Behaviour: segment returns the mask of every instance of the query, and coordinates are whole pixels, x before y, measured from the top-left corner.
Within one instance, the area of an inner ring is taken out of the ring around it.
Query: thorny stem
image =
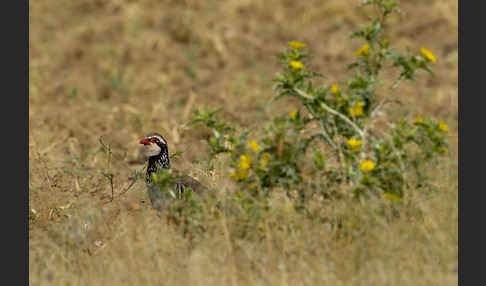
[[[322,135],[326,141],[330,146],[336,150],[337,148],[337,147],[332,140],[329,135],[329,133],[326,126],[322,121],[323,120],[319,120],[319,124],[320,124],[323,130],[322,131]],[[314,119],[313,113],[316,114],[316,111],[313,109],[311,105],[306,105],[306,106],[309,110],[311,113],[311,119]]]
[[[400,152],[395,148],[394,144],[391,144],[391,148],[392,148],[394,152],[397,157],[399,163],[402,170],[401,174],[402,172],[405,181],[407,181],[407,175],[404,162],[403,161]],[[392,136],[384,132],[383,131],[383,135],[388,138],[392,143],[393,141],[393,140]],[[407,184],[405,184],[405,187],[407,187]]]
[[[103,153],[104,152],[107,156],[107,166],[105,171],[103,175],[107,178],[110,184],[111,190],[111,198],[110,202],[113,202],[115,197],[114,194],[114,182],[113,184],[114,175],[111,171],[111,167],[112,155],[113,153],[110,145],[105,143],[102,137],[101,138],[100,136],[99,141],[102,146]],[[126,189],[122,191],[118,197],[125,193],[134,185],[137,180],[137,178],[136,177]]]
[[[109,174],[109,178],[111,187],[111,192],[112,194],[111,201],[115,200],[114,199],[114,191],[113,178],[113,174]]]
[[[397,88],[403,79],[405,77],[401,76],[394,82],[394,83],[391,88],[392,89],[393,89]]]
[[[368,123],[364,129],[362,139],[362,147],[361,158],[365,160],[366,154],[366,149],[369,133],[369,131],[374,125],[375,120],[373,120],[377,117],[376,115],[378,112],[386,103],[390,103],[392,101],[387,99],[383,99],[375,108],[371,113],[370,115],[370,119]]]
[[[335,115],[341,118],[342,119],[356,130],[356,131],[362,138],[364,134],[362,130],[353,122],[346,116],[339,112],[333,109],[323,102],[320,102],[321,107],[323,108],[330,113]],[[300,95],[305,98],[311,100],[315,99],[306,93],[298,88],[294,88],[295,91]]]
[[[120,197],[130,190],[133,186],[138,180],[139,179],[138,174],[143,173],[146,167],[145,165],[140,172],[137,172],[137,175],[132,179],[133,178],[128,178],[132,181],[131,182],[124,190],[122,190],[117,196],[118,199]],[[113,196],[114,194],[112,192],[112,200],[109,201],[108,203],[109,203],[113,201]]]
[[[345,160],[344,159],[343,151],[342,150],[341,146],[341,142],[338,142],[337,147],[338,160],[341,165],[341,169],[344,170],[346,170],[346,165],[347,165]],[[332,128],[334,129],[334,133],[337,134],[337,132],[335,122],[333,122]]]

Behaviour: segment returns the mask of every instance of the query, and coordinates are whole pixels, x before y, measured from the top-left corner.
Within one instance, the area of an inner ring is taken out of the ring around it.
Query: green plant
[[[364,41],[364,45],[355,52],[356,60],[348,66],[354,73],[341,83],[321,85],[315,80],[325,76],[308,68],[311,57],[306,51],[306,43],[294,41],[288,43],[289,47],[277,55],[283,70],[274,79],[277,100],[287,97],[298,98],[299,105],[289,113],[283,114],[263,123],[263,128],[246,129],[234,126],[216,116],[220,108],[201,108],[195,111],[193,119],[186,126],[204,125],[212,134],[206,139],[209,147],[208,169],[214,169],[214,160],[228,160],[230,167],[228,175],[240,188],[223,201],[215,197],[203,204],[190,189],[184,195],[184,200],[177,200],[172,188],[177,178],[169,171],[163,170],[153,178],[159,189],[168,200],[167,217],[184,228],[184,233],[200,233],[208,227],[205,223],[204,217],[223,214],[227,218],[236,219],[241,222],[234,234],[243,237],[265,238],[268,217],[295,210],[313,217],[309,202],[316,199],[352,197],[361,198],[381,197],[386,200],[400,201],[410,189],[423,189],[427,184],[427,177],[423,174],[424,167],[446,152],[445,133],[448,127],[444,122],[418,118],[411,122],[403,117],[393,122],[389,120],[380,126],[376,123],[392,103],[400,102],[398,88],[403,80],[413,81],[420,69],[430,72],[429,64],[437,60],[428,50],[422,49],[421,54],[404,56],[390,47],[389,40],[383,36],[388,15],[399,12],[394,1],[378,0],[364,2],[361,6],[374,5],[380,13],[353,35]],[[283,192],[291,203],[281,209],[270,204],[270,198],[277,192]],[[400,70],[398,77],[392,84],[383,79],[383,70],[387,64]]]
[[[203,221],[203,204],[200,198],[198,199],[192,189],[186,187],[181,194],[175,187],[178,181],[185,174],[173,174],[172,169],[159,169],[156,173],[152,173],[152,184],[150,187],[150,192],[154,192],[153,196],[161,200],[156,203],[163,203],[162,211],[166,211],[167,219],[177,225],[182,225],[184,235],[204,230]]]
[[[277,95],[275,99],[294,97],[298,99],[301,107],[266,124],[262,134],[257,133],[261,140],[248,140],[249,130],[241,130],[238,134],[235,128],[214,116],[219,109],[199,109],[190,124],[202,124],[211,129],[212,135],[208,140],[210,151],[210,162],[218,153],[225,153],[229,156],[232,169],[230,177],[254,194],[267,194],[277,187],[282,187],[289,192],[295,189],[302,200],[316,193],[324,195],[335,185],[344,185],[356,196],[380,195],[393,200],[400,200],[411,184],[415,187],[425,185],[426,179],[421,172],[424,165],[446,152],[445,134],[448,126],[443,122],[419,118],[412,123],[403,117],[396,122],[387,121],[385,127],[376,127],[376,121],[390,103],[400,102],[397,89],[403,80],[415,81],[418,70],[424,70],[431,73],[430,64],[436,61],[435,55],[422,47],[420,55],[403,55],[391,47],[389,39],[383,36],[390,15],[400,12],[395,1],[387,0],[372,0],[363,2],[360,6],[375,6],[378,15],[371,16],[370,23],[351,35],[364,41],[364,45],[355,52],[356,60],[347,67],[355,73],[342,83],[325,86],[319,86],[314,79],[324,76],[309,69],[310,56],[305,51],[306,43],[292,41],[284,52],[277,54],[284,71],[275,77]],[[382,78],[383,69],[387,64],[400,70],[398,78],[391,85]],[[304,182],[313,181],[310,185],[313,191],[309,194],[309,184]],[[411,180],[410,175],[415,175],[415,181]],[[323,189],[322,180],[327,181]]]
[[[110,185],[111,191],[111,201],[113,201],[114,197],[114,184],[113,180],[114,178],[114,174],[112,173],[111,166],[112,155],[113,153],[111,149],[111,145],[105,143],[102,137],[99,138],[100,146],[100,151],[104,153],[105,154],[107,158],[107,162],[105,170],[103,173],[103,175],[108,181]]]
[[[102,174],[107,180],[110,185],[111,193],[111,201],[113,201],[115,197],[115,192],[114,194],[115,187],[114,180],[115,176],[112,170],[112,162],[113,152],[110,144],[106,143],[101,136],[99,139],[100,146],[98,151],[105,154],[107,160],[105,169]],[[120,192],[118,196],[120,196],[128,192],[139,179],[143,178],[144,169],[138,171],[133,169],[133,177],[129,178],[131,182],[122,190]],[[126,154],[123,156],[126,157]]]

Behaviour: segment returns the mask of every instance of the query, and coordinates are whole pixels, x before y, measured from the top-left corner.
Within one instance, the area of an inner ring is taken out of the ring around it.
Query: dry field
[[[347,66],[361,43],[348,37],[366,18],[357,8],[358,0],[291,1],[285,0],[164,0],[83,0],[69,1],[29,0],[29,165],[29,282],[34,285],[457,285],[458,277],[458,158],[457,154],[458,88],[458,1],[446,0],[400,0],[405,17],[396,18],[388,33],[391,44],[398,48],[418,51],[422,46],[434,52],[438,60],[434,67],[435,77],[422,76],[413,84],[404,84],[399,97],[404,104],[389,117],[424,115],[442,119],[449,124],[449,153],[437,168],[428,170],[438,191],[432,194],[411,193],[398,208],[401,216],[393,220],[374,216],[374,201],[364,205],[346,201],[323,205],[322,209],[330,218],[345,217],[354,219],[346,235],[339,235],[328,225],[292,214],[270,218],[270,225],[285,226],[289,231],[267,226],[267,240],[240,239],[234,234],[240,221],[228,218],[210,221],[214,229],[190,243],[176,226],[168,224],[151,209],[142,180],[137,182],[129,191],[110,202],[111,188],[103,174],[107,164],[106,156],[99,149],[101,136],[113,149],[114,191],[117,196],[129,183],[128,176],[143,167],[138,141],[150,131],[160,132],[169,141],[169,152],[184,151],[173,164],[224,195],[236,189],[222,166],[211,172],[206,171],[206,131],[181,127],[191,118],[192,110],[201,106],[224,106],[222,116],[228,121],[247,127],[253,127],[277,114],[290,111],[295,101],[272,102],[272,79],[279,70],[276,56],[291,39],[306,42],[314,58],[312,67],[326,75],[325,84],[345,79]]]

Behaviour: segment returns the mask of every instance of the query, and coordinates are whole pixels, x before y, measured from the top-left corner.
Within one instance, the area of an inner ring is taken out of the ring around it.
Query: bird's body
[[[166,204],[171,198],[168,193],[160,190],[160,185],[153,182],[152,174],[156,173],[163,169],[170,169],[170,162],[167,141],[160,135],[156,133],[151,133],[139,142],[144,145],[144,152],[148,159],[148,165],[145,179],[150,200],[153,207],[159,211],[164,209]],[[182,195],[186,189],[191,189],[196,192],[206,189],[202,184],[195,179],[185,174],[181,174],[175,170],[171,170],[173,175],[175,175],[176,179],[174,187],[174,192],[179,199],[182,198]]]

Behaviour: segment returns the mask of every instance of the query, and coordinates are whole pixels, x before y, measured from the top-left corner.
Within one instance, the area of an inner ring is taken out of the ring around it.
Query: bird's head
[[[165,154],[167,155],[168,151],[168,147],[167,142],[160,134],[156,133],[151,133],[146,136],[146,137],[142,139],[139,143],[144,145],[144,155],[147,157],[153,157]]]

